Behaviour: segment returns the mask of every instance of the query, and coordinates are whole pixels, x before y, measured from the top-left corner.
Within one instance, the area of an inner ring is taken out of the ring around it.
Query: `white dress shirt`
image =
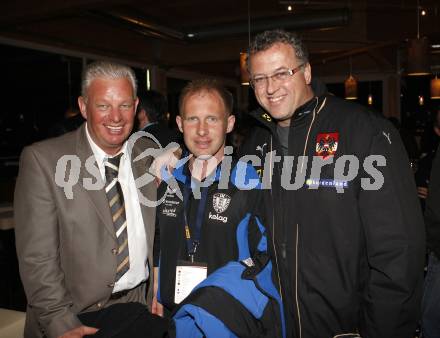
[[[148,278],[149,274],[147,263],[147,245],[145,229],[136,186],[131,166],[131,160],[127,151],[127,143],[125,141],[120,152],[123,152],[119,168],[118,178],[124,197],[127,227],[129,255],[130,269],[114,284],[113,293],[124,290],[132,289]],[[105,168],[104,164],[110,156],[103,151],[92,139],[89,133],[86,124],[86,131],[87,137],[97,163],[101,176],[105,182]]]

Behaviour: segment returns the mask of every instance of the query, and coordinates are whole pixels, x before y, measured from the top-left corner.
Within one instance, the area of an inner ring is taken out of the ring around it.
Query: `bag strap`
[[[258,217],[250,215],[252,214],[248,212],[239,224],[237,228],[236,234],[238,250],[239,253],[238,258],[239,261],[245,260],[251,256],[249,248],[248,235],[249,223],[254,220],[256,223],[261,234],[261,238],[257,247],[258,250],[262,252],[267,252],[267,241],[266,230],[261,222]]]

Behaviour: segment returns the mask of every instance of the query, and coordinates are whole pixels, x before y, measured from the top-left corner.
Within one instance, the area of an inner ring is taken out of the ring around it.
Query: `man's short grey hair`
[[[259,52],[264,51],[272,47],[274,44],[281,43],[290,45],[295,51],[295,55],[301,63],[305,64],[309,62],[309,56],[308,51],[306,47],[298,35],[294,33],[289,32],[279,29],[273,30],[266,31],[255,36],[249,48],[249,56],[247,60],[247,65],[249,70],[249,59],[254,55]]]
[[[136,77],[134,71],[130,67],[120,64],[112,62],[104,61],[97,61],[87,65],[82,74],[81,93],[85,100],[87,100],[87,91],[93,80],[97,78],[117,79],[126,78],[130,81],[133,89],[133,95],[136,99],[137,89],[137,82]]]

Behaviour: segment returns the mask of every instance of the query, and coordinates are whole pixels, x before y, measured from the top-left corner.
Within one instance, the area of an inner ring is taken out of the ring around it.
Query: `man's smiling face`
[[[308,101],[313,97],[313,93],[309,85],[311,81],[311,70],[310,66],[307,62],[300,71],[296,72],[283,81],[278,81],[272,78],[268,78],[263,86],[259,86],[254,89],[256,97],[261,106],[282,126],[288,126],[293,115],[296,109]],[[250,55],[250,68],[251,78],[266,76],[270,76],[278,72],[295,69],[303,63],[296,57],[294,49],[290,45],[283,43],[276,43],[267,49]]]
[[[135,97],[131,83],[127,78],[112,79],[106,78],[96,78],[91,83],[87,91],[87,98],[80,97],[78,101],[82,115],[87,121],[87,128],[94,142],[105,152],[110,155],[117,154],[126,140],[129,136],[133,126],[136,108],[138,101]]]

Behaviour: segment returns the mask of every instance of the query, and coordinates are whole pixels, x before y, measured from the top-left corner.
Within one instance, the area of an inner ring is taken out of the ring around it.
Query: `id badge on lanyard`
[[[187,246],[188,260],[179,260],[176,267],[175,290],[174,301],[177,305],[188,296],[194,288],[194,287],[207,278],[207,264],[202,262],[195,262],[194,257],[197,251],[200,241],[201,230],[207,198],[208,188],[206,187],[202,188],[201,195],[201,199],[197,211],[197,216],[194,230],[194,234],[191,234],[187,214],[189,210],[188,204],[190,193],[190,187],[185,185],[184,192],[184,208],[185,236]]]
[[[176,270],[175,289],[174,302],[179,305],[191,292],[195,287],[207,277],[207,264],[203,263],[196,262],[192,262],[179,260],[177,263]]]

